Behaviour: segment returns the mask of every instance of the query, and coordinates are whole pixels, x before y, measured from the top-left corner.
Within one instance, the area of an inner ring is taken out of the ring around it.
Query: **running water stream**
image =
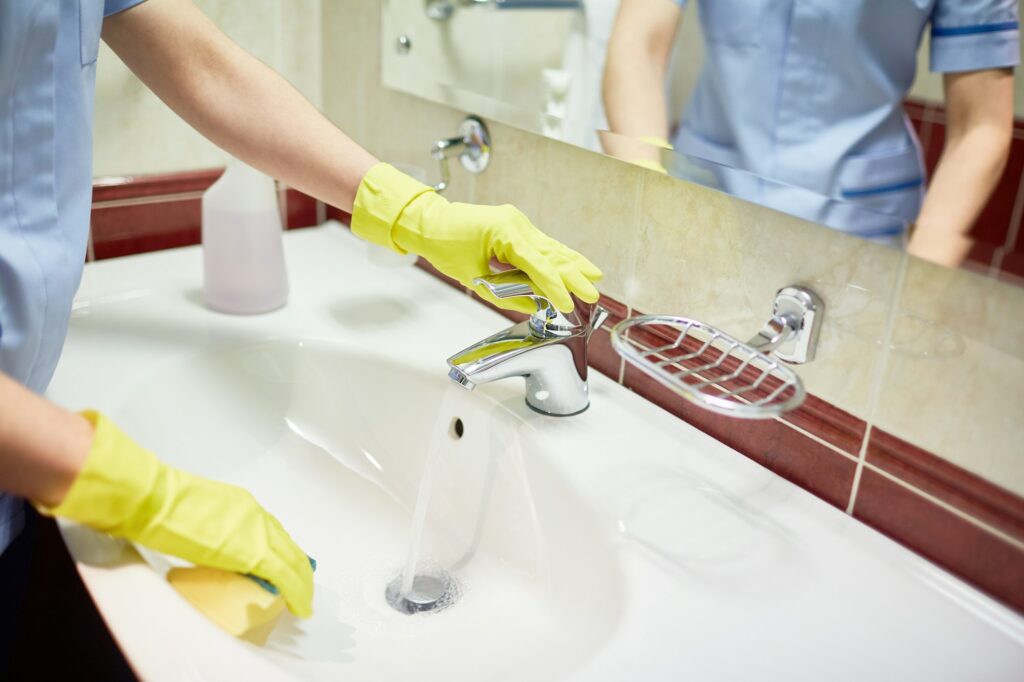
[[[445,575],[438,576],[436,570],[416,574],[420,561],[421,544],[434,485],[434,476],[441,458],[451,449],[451,444],[461,436],[461,425],[456,430],[452,410],[456,395],[464,391],[459,387],[450,384],[442,397],[430,439],[418,490],[410,536],[410,542],[400,586],[396,592],[392,584],[387,591],[388,601],[397,609],[408,613],[436,608],[447,594],[450,587],[450,579]]]

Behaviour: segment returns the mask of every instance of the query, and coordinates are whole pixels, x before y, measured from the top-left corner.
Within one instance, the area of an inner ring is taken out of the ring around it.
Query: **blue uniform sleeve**
[[[937,0],[931,16],[931,36],[930,69],[936,72],[956,72],[1016,66],[1020,62],[1018,11],[1018,0]]]
[[[144,2],[146,0],[104,0],[104,17],[106,17],[128,9]]]

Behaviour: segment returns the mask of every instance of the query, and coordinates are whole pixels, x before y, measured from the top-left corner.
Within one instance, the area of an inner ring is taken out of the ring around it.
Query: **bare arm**
[[[61,502],[81,468],[91,447],[93,436],[92,426],[84,417],[55,406],[0,372],[0,490],[53,507]]]
[[[942,155],[931,182],[908,249],[910,254],[945,265],[959,266],[972,246],[968,233],[1002,175],[1008,157],[1013,125],[1013,69],[993,69],[973,72],[947,74],[944,81],[948,120],[946,140]]]
[[[646,137],[667,140],[669,133],[667,105],[665,97],[665,80],[668,62],[681,16],[681,7],[669,0],[622,0],[609,43],[603,82],[603,100],[611,131],[637,139]],[[624,158],[633,152],[626,151],[624,156],[609,148],[609,153]],[[652,152],[657,159],[657,149]],[[613,147],[614,140],[609,138]]]
[[[102,37],[136,75],[176,113],[214,143],[249,164],[295,188],[345,210],[350,210],[359,182],[376,160],[329,121],[282,77],[231,41],[189,0],[150,0],[106,19]]]

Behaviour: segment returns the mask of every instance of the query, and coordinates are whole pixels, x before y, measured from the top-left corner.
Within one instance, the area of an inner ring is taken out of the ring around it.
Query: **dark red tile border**
[[[588,348],[588,364],[601,373],[615,381],[619,382],[622,364],[621,358],[612,346],[610,330],[627,316],[628,312],[627,306],[609,297],[602,295],[597,303],[610,313],[600,329],[593,331]]]
[[[336,220],[346,226],[350,226],[351,222],[351,214],[343,210],[327,204],[326,209],[326,220]]]
[[[603,327],[592,332],[588,347],[588,362],[589,366],[613,380],[618,382],[620,378],[620,372],[622,364],[621,359],[612,346],[610,333],[607,327]]]
[[[866,461],[914,487],[1019,540],[1024,541],[1024,499],[914,445],[878,429],[873,429],[869,440]]]
[[[795,483],[840,509],[846,509],[852,488],[856,463],[777,420],[747,420],[717,415],[687,402],[635,368],[627,364],[623,383],[633,391],[783,477]]]
[[[1000,264],[1000,270],[998,277],[1000,280],[1012,285],[1024,287],[1024,252],[1016,251],[1011,251],[1002,253]]]
[[[201,193],[221,176],[223,168],[170,174],[117,178],[100,178],[94,183],[91,222],[92,252],[96,260],[198,244],[201,239]],[[296,190],[288,189],[286,195],[286,229],[317,225],[318,208],[316,200]]]
[[[808,394],[803,404],[799,407],[783,416],[783,420],[806,431],[851,455],[859,456],[866,430],[865,421],[815,396]]]
[[[293,229],[314,226],[318,224],[318,215],[317,200],[295,189],[289,188],[286,191],[286,210],[285,229]]]
[[[611,327],[629,316],[629,310],[628,306],[608,296],[601,294],[598,304],[606,309],[609,313],[609,317],[603,326]]]
[[[1024,612],[1024,551],[960,517],[873,470],[865,468],[861,476],[854,513],[854,517],[966,580],[1020,612]]]
[[[97,260],[158,250],[198,244],[200,240],[201,205],[199,199],[184,200],[92,209],[91,230],[94,256]]]
[[[156,174],[136,176],[97,178],[93,185],[93,203],[144,197],[204,191],[223,174],[224,168],[165,174]]]

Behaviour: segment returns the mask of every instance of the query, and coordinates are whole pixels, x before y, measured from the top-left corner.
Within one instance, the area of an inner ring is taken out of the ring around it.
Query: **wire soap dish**
[[[665,315],[642,315],[622,321],[612,329],[612,346],[628,362],[681,397],[704,408],[723,415],[751,419],[772,418],[796,408],[804,401],[806,394],[802,381],[793,369],[779,360],[798,365],[813,360],[824,307],[822,301],[815,293],[803,287],[789,286],[776,293],[772,317],[752,339],[743,342],[706,323],[686,317]]]

